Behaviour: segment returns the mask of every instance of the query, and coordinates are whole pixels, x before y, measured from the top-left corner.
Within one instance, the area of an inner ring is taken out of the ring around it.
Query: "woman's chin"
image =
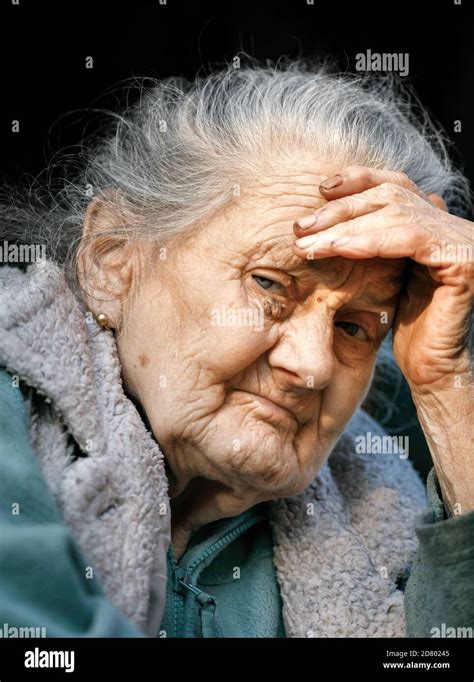
[[[207,444],[201,441],[201,446],[206,452],[206,457],[218,464],[220,479],[223,483],[246,485],[252,488],[268,491],[274,490],[279,497],[278,492],[294,486],[301,476],[301,463],[302,459],[295,436],[298,430],[291,419],[283,415],[268,414],[264,417],[255,411],[244,419],[240,418],[216,420],[213,431],[214,437]]]

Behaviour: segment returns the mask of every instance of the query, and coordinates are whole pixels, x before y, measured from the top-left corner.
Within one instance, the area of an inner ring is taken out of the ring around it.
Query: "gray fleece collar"
[[[64,517],[114,603],[140,627],[151,633],[157,632],[163,611],[162,600],[166,584],[166,553],[170,539],[170,521],[168,487],[162,452],[123,390],[114,336],[100,327],[68,288],[61,269],[48,261],[30,266],[26,274],[12,267],[0,267],[0,363],[46,399],[51,407],[49,414],[39,409],[37,399],[32,406],[30,432],[46,478]],[[73,445],[78,444],[82,456],[78,458]]]

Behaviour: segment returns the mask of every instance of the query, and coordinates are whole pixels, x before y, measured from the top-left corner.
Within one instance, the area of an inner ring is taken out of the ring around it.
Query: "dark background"
[[[69,112],[93,106],[114,107],[116,98],[102,94],[125,78],[141,76],[193,75],[208,72],[210,64],[229,62],[240,50],[256,58],[276,60],[280,57],[331,56],[342,70],[354,71],[355,54],[370,49],[374,52],[410,53],[410,74],[405,80],[414,86],[421,100],[452,139],[451,156],[473,182],[474,176],[474,4],[466,0],[459,6],[452,0],[429,1],[338,2],[331,0],[314,0],[314,5],[307,5],[306,0],[228,1],[214,4],[197,0],[168,0],[165,6],[157,0],[122,3],[105,0],[65,0],[58,2],[19,0],[19,6],[4,0],[1,9],[1,70],[3,91],[0,133],[2,174],[15,182],[23,173],[36,176],[59,149],[80,139],[84,126],[82,114]],[[424,474],[430,465],[423,439],[417,426],[407,432],[412,436],[411,451],[420,450],[414,461]],[[20,120],[20,133],[11,133],[11,120]],[[463,132],[453,133],[454,120],[461,120]],[[85,69],[85,59],[93,56],[94,69]],[[404,403],[408,411],[412,410],[408,397]]]
[[[165,6],[157,0],[126,2],[103,0],[63,0],[59,2],[44,0],[19,0],[19,7],[3,0],[0,17],[1,35],[0,48],[3,97],[1,134],[2,170],[16,177],[22,171],[36,173],[44,166],[48,153],[46,139],[49,132],[51,149],[56,151],[58,143],[73,143],[77,138],[69,116],[66,121],[70,128],[58,135],[65,122],[60,116],[69,111],[88,107],[108,88],[131,76],[195,75],[198,70],[206,71],[210,63],[230,61],[240,49],[256,58],[269,58],[332,55],[342,70],[354,70],[354,57],[359,52],[408,52],[410,56],[410,74],[406,79],[415,86],[421,100],[449,133],[456,144],[451,153],[470,178],[474,179],[474,2],[465,0],[458,7],[453,0],[369,1],[338,2],[334,0],[314,0],[315,6],[308,6],[305,0],[224,0],[215,4],[198,0],[168,0]],[[13,135],[10,129],[12,119],[20,119],[21,133]],[[462,120],[462,133],[453,133],[453,120]],[[85,69],[86,56],[94,57],[94,69]]]

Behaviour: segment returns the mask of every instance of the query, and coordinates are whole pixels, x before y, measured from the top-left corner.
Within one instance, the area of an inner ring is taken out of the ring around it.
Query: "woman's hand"
[[[295,250],[301,257],[314,259],[340,256],[352,259],[383,258],[410,258],[411,269],[405,289],[402,293],[393,327],[393,348],[394,356],[410,387],[434,461],[444,496],[449,508],[456,513],[474,509],[474,464],[471,453],[470,413],[473,399],[470,360],[470,327],[474,292],[473,223],[448,213],[442,199],[436,194],[425,195],[405,174],[353,166],[320,185],[320,192],[329,201],[323,208],[295,223],[296,242]]]

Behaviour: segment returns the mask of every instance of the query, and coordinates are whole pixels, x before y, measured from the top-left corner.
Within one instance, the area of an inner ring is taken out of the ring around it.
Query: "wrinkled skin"
[[[394,325],[393,350],[395,358],[410,388],[420,422],[429,446],[448,513],[459,515],[474,509],[474,468],[472,458],[472,409],[474,402],[472,367],[472,314],[474,298],[474,231],[472,222],[448,213],[444,201],[436,194],[425,195],[405,174],[353,166],[342,170],[336,178],[329,178],[326,185],[330,190],[320,189],[329,202],[325,207],[302,219],[306,230],[301,230],[301,224],[295,224],[295,233],[300,237],[295,244],[295,252],[305,258],[326,259],[330,257],[354,259],[407,257],[411,269],[400,300]]]
[[[310,257],[295,245],[295,237],[304,234],[294,222],[325,205],[331,198],[319,184],[337,169],[327,167],[316,172],[312,163],[300,161],[292,167],[278,168],[245,193],[237,204],[167,247],[166,258],[151,254],[150,244],[137,242],[114,250],[100,262],[101,280],[114,283],[115,302],[101,305],[115,328],[125,388],[139,404],[166,456],[171,487],[172,541],[177,557],[183,553],[192,531],[208,522],[242,512],[260,501],[293,495],[303,490],[317,473],[369,388],[378,347],[394,322],[407,255],[370,254],[365,258],[329,253],[323,258]],[[98,200],[89,207],[85,228],[89,233],[111,218]],[[229,323],[230,311],[244,311],[245,321]],[[94,271],[87,269],[89,287],[94,280]]]

